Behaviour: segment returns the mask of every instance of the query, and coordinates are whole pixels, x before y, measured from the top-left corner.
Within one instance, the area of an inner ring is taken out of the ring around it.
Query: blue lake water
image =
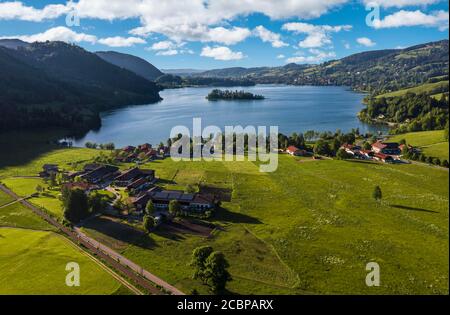
[[[353,128],[359,128],[362,133],[368,132],[387,131],[387,126],[380,126],[368,125],[359,121],[356,115],[363,107],[362,102],[364,94],[356,93],[342,87],[291,86],[276,85],[258,85],[254,87],[236,88],[265,96],[266,100],[248,101],[226,101],[210,102],[204,98],[213,89],[209,88],[189,88],[164,90],[160,93],[164,100],[156,104],[133,106],[103,113],[101,130],[91,131],[82,138],[75,141],[73,145],[82,146],[88,141],[99,143],[113,142],[118,147],[129,145],[136,145],[147,142],[155,144],[168,139],[172,128],[179,125],[186,126],[192,131],[192,118],[202,118],[202,126],[214,125],[224,130],[225,126],[247,125],[260,126],[279,126],[279,131],[285,134],[304,132],[308,130],[325,131],[335,131],[339,129],[345,132],[349,131]]]

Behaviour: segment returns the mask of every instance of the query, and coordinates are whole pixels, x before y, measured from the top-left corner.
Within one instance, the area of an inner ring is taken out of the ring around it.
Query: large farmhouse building
[[[218,202],[217,198],[213,195],[197,193],[184,193],[183,191],[169,190],[162,190],[156,187],[154,187],[142,195],[134,199],[133,203],[137,210],[140,211],[144,210],[148,202],[152,201],[155,207],[160,210],[167,210],[169,207],[169,203],[174,200],[178,201],[182,209],[198,212],[203,212],[214,208],[217,206]]]
[[[378,142],[373,143],[372,145],[372,149],[374,153],[378,153],[390,155],[400,155],[401,151],[398,143],[391,143],[376,141]]]

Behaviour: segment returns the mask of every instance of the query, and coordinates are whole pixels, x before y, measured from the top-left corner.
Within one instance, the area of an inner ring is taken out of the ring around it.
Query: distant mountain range
[[[161,100],[159,95],[160,87],[154,83],[128,70],[118,67],[79,47],[61,42],[50,42],[29,44],[15,40],[1,40],[0,45],[0,107],[2,111],[0,118],[0,129],[61,126],[88,129],[94,126],[99,127],[99,112],[119,106],[134,104],[147,104]]]
[[[240,79],[247,79],[259,83],[273,83],[303,85],[330,85],[349,86],[357,90],[368,91],[374,94],[386,93],[404,88],[420,85],[435,77],[448,75],[449,59],[449,40],[444,40],[418,45],[404,49],[395,49],[371,51],[355,54],[339,60],[333,60],[317,65],[306,65],[290,64],[280,67],[239,68],[241,67],[212,70],[194,74],[197,77]]]

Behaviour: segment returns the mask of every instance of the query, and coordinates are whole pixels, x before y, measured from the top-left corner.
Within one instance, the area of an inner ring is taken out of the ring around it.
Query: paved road
[[[89,237],[80,231],[79,228],[72,229],[64,226],[44,212],[27,201],[22,199],[12,191],[0,184],[0,189],[17,200],[22,204],[64,233],[70,240],[76,244],[81,244],[86,247],[89,251],[99,256],[111,266],[153,294],[163,294],[163,292],[154,287],[152,283],[157,284],[172,295],[184,295],[184,293],[142,268],[142,267],[127,259],[110,248]]]

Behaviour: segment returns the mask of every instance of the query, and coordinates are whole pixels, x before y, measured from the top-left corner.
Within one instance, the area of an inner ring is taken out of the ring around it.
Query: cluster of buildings
[[[361,159],[374,160],[386,163],[392,163],[399,160],[405,145],[400,145],[397,143],[392,143],[377,141],[371,145],[371,150],[365,150],[360,146],[352,144],[344,144],[341,148],[345,150],[349,154],[356,158]],[[413,149],[410,146],[409,149]]]
[[[165,146],[160,146],[157,148],[153,148],[151,144],[146,143],[136,147],[134,146],[127,146],[122,148],[115,159],[117,162],[128,163],[136,162],[149,161],[157,159],[162,159],[166,157],[170,156],[170,148]]]
[[[211,194],[193,193],[186,193],[182,191],[174,190],[164,190],[158,187],[154,187],[134,198],[133,197],[132,202],[136,209],[141,212],[144,211],[149,201],[151,200],[157,210],[164,211],[168,210],[171,201],[177,201],[183,211],[191,211],[197,213],[204,213],[204,212],[215,208],[219,203],[219,199],[215,196]]]

